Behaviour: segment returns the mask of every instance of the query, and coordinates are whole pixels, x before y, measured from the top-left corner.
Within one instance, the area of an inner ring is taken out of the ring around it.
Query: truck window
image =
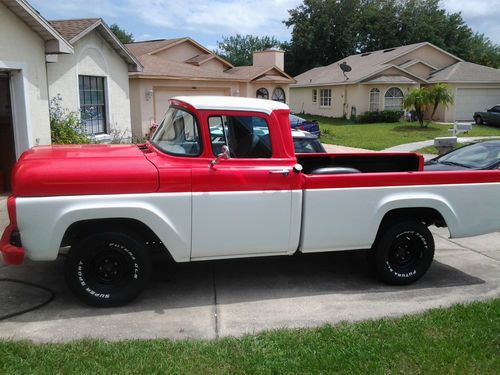
[[[195,117],[191,113],[179,108],[171,107],[167,112],[164,119],[160,124],[151,141],[156,147],[168,154],[183,156],[197,156],[201,154],[201,140],[199,136],[199,131],[198,124]]]
[[[215,157],[220,153],[223,145],[228,145],[231,158],[270,158],[272,155],[272,149],[269,134],[269,128],[265,119],[257,116],[222,116],[210,116],[208,122],[212,147],[212,151]]]

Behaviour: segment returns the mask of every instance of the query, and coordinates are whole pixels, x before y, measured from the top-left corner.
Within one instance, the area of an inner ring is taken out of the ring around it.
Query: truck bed
[[[373,152],[369,153],[328,154],[301,154],[297,155],[297,160],[303,167],[303,173],[308,174],[319,174],[358,173],[408,172],[423,170],[423,157],[416,153],[392,153]]]

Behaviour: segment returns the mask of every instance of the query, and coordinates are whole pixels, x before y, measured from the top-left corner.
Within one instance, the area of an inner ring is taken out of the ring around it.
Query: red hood
[[[17,196],[46,196],[62,195],[107,194],[144,193],[158,191],[158,170],[146,158],[141,150],[135,145],[59,145],[55,146],[43,146],[35,147],[22,154],[13,171],[13,194]]]

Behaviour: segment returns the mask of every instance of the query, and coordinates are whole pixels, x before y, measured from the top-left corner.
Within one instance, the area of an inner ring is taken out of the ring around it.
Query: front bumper
[[[12,233],[15,229],[14,225],[9,225],[5,230],[0,240],[0,253],[2,254],[3,262],[9,265],[19,265],[23,263],[25,251],[23,247],[14,246],[10,242],[10,240]]]

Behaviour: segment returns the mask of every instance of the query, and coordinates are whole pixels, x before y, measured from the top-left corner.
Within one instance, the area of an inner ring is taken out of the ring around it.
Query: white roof
[[[200,110],[221,110],[244,111],[262,112],[268,114],[275,110],[289,110],[289,106],[283,103],[271,100],[241,97],[221,96],[178,96],[171,99],[182,101]]]

